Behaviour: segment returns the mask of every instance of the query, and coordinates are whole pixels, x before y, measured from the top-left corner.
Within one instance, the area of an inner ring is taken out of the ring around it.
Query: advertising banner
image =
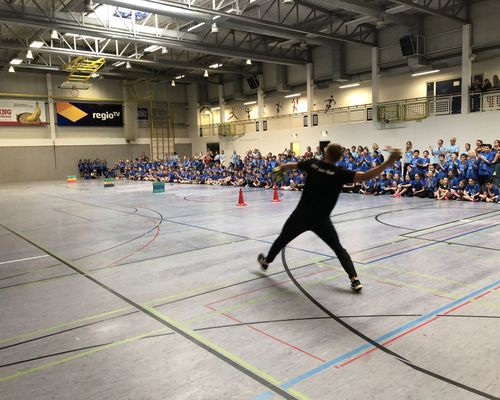
[[[41,101],[41,102],[25,100],[11,100],[8,99],[4,100],[0,100],[0,126],[10,125],[13,126],[37,126],[45,125],[47,122],[45,108],[45,103]]]
[[[56,103],[57,117],[57,124],[60,126],[81,126],[104,127],[119,127],[123,126],[123,106],[120,104],[109,104],[62,102]]]

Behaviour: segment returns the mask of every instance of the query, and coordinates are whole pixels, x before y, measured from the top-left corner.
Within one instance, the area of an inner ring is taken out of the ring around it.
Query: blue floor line
[[[375,339],[376,342],[386,341],[385,340],[417,325],[455,306],[488,290],[500,285],[500,279],[490,284],[437,309],[428,313],[393,330]],[[370,343],[366,343],[329,361],[280,385],[281,388],[288,389],[310,378],[327,369],[364,351],[373,347]],[[384,259],[409,252],[441,243],[437,242],[389,255],[380,259],[370,261],[368,264]],[[484,227],[454,236],[444,240],[449,240],[468,235],[480,231],[492,228],[500,224],[495,224],[491,226]],[[266,392],[254,398],[257,400],[265,400],[273,396],[273,392]]]

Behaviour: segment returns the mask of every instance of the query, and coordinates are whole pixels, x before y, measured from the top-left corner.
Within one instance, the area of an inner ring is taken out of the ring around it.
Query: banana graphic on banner
[[[17,115],[17,119],[19,123],[24,124],[38,124],[40,123],[41,109],[39,106],[38,102],[36,102],[35,109],[32,113],[27,113],[27,112]]]

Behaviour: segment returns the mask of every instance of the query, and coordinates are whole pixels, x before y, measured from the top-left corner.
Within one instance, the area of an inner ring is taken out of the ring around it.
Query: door
[[[290,144],[290,148],[292,152],[294,152],[296,156],[300,156],[301,155],[300,148],[300,143],[298,142],[293,142]]]
[[[220,145],[217,141],[217,143],[208,143],[206,144],[207,148],[207,152],[211,150],[214,155],[220,151]]]
[[[327,145],[331,143],[330,141],[320,141],[319,143],[320,149],[322,153],[323,155],[324,153],[324,149],[325,149]]]

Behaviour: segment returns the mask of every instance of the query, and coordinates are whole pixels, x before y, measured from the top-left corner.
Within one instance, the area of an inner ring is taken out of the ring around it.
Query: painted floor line
[[[2,265],[19,262],[42,258],[48,257],[48,255],[39,255],[41,256],[37,256],[24,258],[12,260],[0,262],[0,265]]]

